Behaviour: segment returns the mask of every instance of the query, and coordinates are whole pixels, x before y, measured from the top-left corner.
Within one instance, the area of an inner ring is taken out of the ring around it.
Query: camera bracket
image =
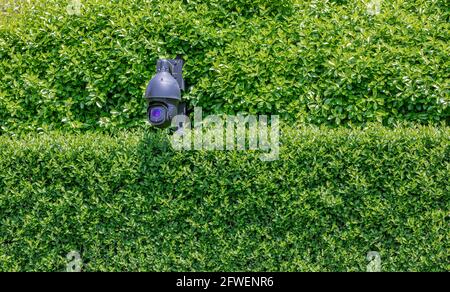
[[[185,84],[184,80],[182,76],[182,68],[184,64],[184,60],[179,56],[177,56],[176,59],[161,59],[157,61],[157,72],[165,71],[170,73],[178,83],[181,90],[185,92]]]

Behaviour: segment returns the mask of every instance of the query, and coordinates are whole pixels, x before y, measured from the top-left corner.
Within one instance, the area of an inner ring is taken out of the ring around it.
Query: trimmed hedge
[[[373,15],[367,11],[367,1],[265,0],[150,1],[140,0],[82,0],[81,15],[70,15],[67,11],[68,0],[32,1],[32,7],[25,1],[15,13],[8,7],[6,21],[0,22],[0,133],[65,129],[131,128],[141,123],[145,115],[144,87],[154,72],[157,58],[183,54],[187,61],[185,69],[187,84],[191,85],[186,95],[193,105],[201,106],[209,113],[234,113],[238,112],[279,114],[288,120],[300,120],[317,124],[358,124],[375,121],[388,125],[404,120],[431,123],[450,120],[450,73],[449,2],[445,0],[382,0],[381,13]]]
[[[56,133],[24,136],[20,139],[0,138],[0,271],[56,271],[65,269],[67,252],[79,250],[84,263],[84,271],[279,271],[366,271],[366,255],[370,250],[381,253],[382,271],[448,271],[450,196],[450,129],[428,127],[388,129],[372,126],[363,130],[315,128],[283,129],[280,160],[262,163],[257,152],[173,152],[163,133],[123,132],[114,136],[86,133],[81,135]]]

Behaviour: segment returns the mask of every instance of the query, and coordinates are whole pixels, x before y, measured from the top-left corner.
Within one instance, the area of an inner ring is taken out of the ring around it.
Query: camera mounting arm
[[[184,91],[185,89],[185,84],[184,80],[182,76],[182,68],[184,64],[184,60],[179,56],[178,55],[176,59],[161,59],[157,61],[157,72],[169,72],[175,79],[178,83],[180,88],[180,90]]]

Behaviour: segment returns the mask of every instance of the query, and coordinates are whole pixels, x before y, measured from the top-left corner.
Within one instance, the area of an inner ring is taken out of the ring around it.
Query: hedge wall
[[[157,58],[183,54],[187,62],[185,70],[187,83],[191,86],[186,95],[193,105],[201,106],[210,113],[233,113],[240,112],[281,114],[285,120],[299,120],[319,124],[359,124],[375,120],[388,126],[402,120],[430,123],[450,120],[450,73],[449,2],[445,0],[384,0],[378,15],[366,7],[369,1],[265,0],[177,0],[173,1],[117,0],[82,0],[81,15],[68,13],[67,6],[72,0],[51,0],[23,2],[19,9],[13,10],[11,5],[3,8],[0,26],[0,133],[57,129],[129,128],[141,123],[145,114],[144,87],[154,72]]]
[[[366,271],[366,255],[370,250],[381,253],[382,271],[448,271],[450,197],[450,129],[426,127],[389,130],[374,126],[363,130],[317,128],[283,129],[280,160],[262,163],[257,152],[238,152],[172,151],[163,134],[145,133],[141,131],[122,132],[114,136],[86,133],[81,135],[56,133],[24,136],[20,139],[0,138],[0,271],[22,270],[31,271],[59,271],[65,269],[67,252],[74,250],[79,251],[84,263],[83,271],[219,271]]]

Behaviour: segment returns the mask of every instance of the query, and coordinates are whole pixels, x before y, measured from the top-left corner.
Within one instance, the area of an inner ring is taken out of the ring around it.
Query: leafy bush
[[[211,0],[205,1],[83,0],[80,15],[67,12],[68,0],[25,2],[19,9],[2,11],[7,16],[0,26],[0,133],[56,129],[132,128],[141,123],[145,115],[145,102],[142,97],[146,83],[153,74],[156,58],[183,54],[187,61],[185,70],[187,82],[191,86],[186,95],[193,105],[202,106],[206,112],[278,113],[288,120],[301,120],[318,124],[357,124],[375,121],[390,125],[402,120],[430,123],[449,120],[450,112],[449,101],[449,4],[446,0],[383,1],[379,14],[368,13],[366,1],[325,1]]]
[[[161,271],[311,271],[323,270],[344,271],[364,271],[367,265],[366,256],[369,251],[380,252],[383,271],[448,271],[450,179],[450,133],[448,128],[437,129],[430,127],[385,129],[377,126],[361,130],[315,128],[283,129],[280,161],[262,162],[256,152],[173,152],[162,133],[122,132],[114,136],[99,134],[35,134],[16,139],[0,136],[0,270],[52,271],[65,269],[67,252],[80,251],[85,271],[111,271],[138,270]]]

